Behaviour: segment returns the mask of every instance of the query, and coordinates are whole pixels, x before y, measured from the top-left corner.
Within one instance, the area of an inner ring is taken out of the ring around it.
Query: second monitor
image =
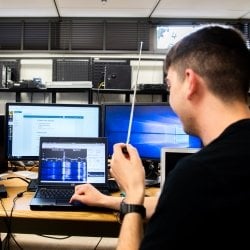
[[[101,109],[99,105],[89,104],[56,104],[34,103],[6,103],[6,129],[7,133],[6,140],[6,157],[9,161],[24,160],[38,160],[39,150],[39,145],[40,137],[95,137],[100,137],[100,131]]]
[[[197,148],[201,148],[202,146],[201,140],[197,137],[188,135],[184,131],[180,120],[170,106],[165,103],[135,103],[134,113],[131,131],[130,144],[136,147],[142,159],[160,161],[161,147]],[[108,154],[112,156],[113,150],[113,144],[120,142],[126,142],[131,108],[131,104],[104,104],[104,119],[103,123],[104,127],[103,135],[108,138]]]

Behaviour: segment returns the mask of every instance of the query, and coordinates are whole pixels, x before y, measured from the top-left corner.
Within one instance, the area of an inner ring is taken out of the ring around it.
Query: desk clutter
[[[113,237],[111,238],[118,237],[120,229],[120,224],[117,219],[117,214],[113,211],[102,210],[80,211],[37,211],[31,210],[29,206],[31,198],[33,197],[33,192],[27,192],[27,187],[28,183],[19,175],[14,172],[0,174],[1,179],[0,181],[2,185],[4,185],[7,191],[7,197],[1,199],[0,212],[1,235],[2,247],[5,243],[15,245],[16,243],[7,241],[13,237],[14,237],[21,246],[27,246],[20,237],[16,237],[19,234],[31,234],[28,240],[32,245],[32,239],[34,234],[39,235],[72,235],[94,237]],[[146,190],[146,196],[153,196],[158,195],[159,189],[150,188]],[[36,172],[37,168],[28,167],[29,171]],[[114,194],[114,196],[121,196],[119,194]],[[39,247],[34,247],[36,249],[40,249]],[[26,249],[34,249],[32,247]],[[50,249],[54,249],[52,246]],[[63,247],[58,249],[64,249]],[[108,247],[107,249],[112,249]]]
[[[7,190],[7,197],[1,199],[0,212],[1,235],[0,242],[1,247],[5,249],[43,249],[49,246],[49,249],[82,249],[85,244],[91,246],[85,249],[93,249],[102,238],[102,244],[109,249],[115,249],[116,244],[113,240],[110,244],[105,243],[105,238],[118,236],[120,226],[113,212],[101,211],[89,212],[65,211],[50,212],[46,211],[32,211],[29,207],[29,202],[34,193],[26,191],[28,183],[13,172],[0,174],[1,179],[0,182]],[[73,243],[76,238],[79,242],[77,244]],[[61,240],[66,238],[70,240]],[[33,168],[32,171],[38,170]],[[27,237],[22,237],[27,234]],[[91,242],[87,243],[92,238]]]
[[[66,85],[71,82],[73,87],[79,83],[82,87],[87,86],[87,88],[116,89],[133,89],[133,85],[135,81],[135,76],[138,65],[138,61],[134,59],[124,58],[95,58],[85,57],[87,58],[71,59],[64,59],[56,58],[49,61],[47,67],[51,67],[52,77],[51,81],[47,82],[43,81],[44,76],[43,73],[32,79],[21,79],[21,68],[25,65],[32,65],[32,60],[28,60],[24,59],[12,61],[7,59],[0,62],[0,88],[46,88],[50,86],[57,85],[56,82],[61,82],[61,85]],[[163,85],[164,81],[163,59],[155,60],[146,60],[145,59],[141,60],[141,69],[148,72],[147,73],[141,74],[138,78],[138,83]],[[155,70],[149,70],[150,66]],[[35,63],[39,65],[39,61]],[[92,83],[86,85],[87,82]]]

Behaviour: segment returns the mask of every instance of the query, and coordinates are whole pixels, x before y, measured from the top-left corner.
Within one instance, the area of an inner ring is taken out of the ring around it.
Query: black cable
[[[161,1],[162,0],[158,0],[158,1],[151,12],[148,18],[150,19],[152,16],[154,12],[158,6]]]
[[[9,220],[9,230],[10,230],[8,234],[9,235],[8,242],[8,248],[6,249],[9,249],[10,239],[12,238],[14,242],[20,250],[24,250],[23,249],[16,240],[11,231],[12,217],[13,213],[16,203],[17,199],[23,196],[24,192],[27,192],[25,191],[18,193],[16,197],[14,197],[13,201],[13,205],[10,213]]]
[[[94,250],[96,250],[100,243],[102,239],[102,238],[101,236],[95,247],[94,246]]]
[[[13,200],[13,204],[11,210],[10,215],[8,215],[7,211],[3,203],[2,199],[0,199],[1,200],[1,204],[6,216],[5,221],[4,219],[6,226],[7,230],[7,234],[4,240],[5,244],[4,246],[4,250],[9,250],[10,248],[10,239],[12,239],[16,245],[20,250],[24,250],[23,249],[16,240],[11,231],[12,217],[15,206],[17,199],[23,196],[23,194],[27,191],[22,191],[24,192],[19,192]]]
[[[17,178],[22,180],[29,184],[30,182],[30,180],[24,179],[26,178],[15,176],[11,177],[7,177],[7,181],[8,179],[12,179]]]
[[[99,90],[104,88],[105,87],[104,82],[102,82],[98,84],[97,93],[96,92],[97,96],[97,100],[98,104],[101,104],[102,100],[101,99],[103,99],[104,99],[104,94],[102,94],[101,98],[100,100],[100,93]]]
[[[7,239],[9,231],[10,232],[9,217],[6,209],[3,203],[3,200],[0,198],[1,205],[5,213],[5,216],[4,221],[6,225],[7,230],[7,234],[4,240],[4,242],[6,238]]]
[[[59,11],[56,0],[54,0],[54,5],[56,9],[59,21],[61,20],[60,12]]]

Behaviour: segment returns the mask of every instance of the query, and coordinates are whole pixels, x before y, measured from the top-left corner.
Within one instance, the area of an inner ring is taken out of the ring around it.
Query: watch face
[[[120,207],[120,213],[123,217],[128,211],[128,205],[124,202],[122,200]]]

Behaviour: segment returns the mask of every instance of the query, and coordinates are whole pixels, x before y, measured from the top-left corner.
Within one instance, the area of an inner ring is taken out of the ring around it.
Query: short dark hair
[[[191,68],[202,77],[205,78],[209,89],[215,94],[228,101],[236,99],[241,99],[247,102],[250,78],[250,53],[248,49],[244,38],[240,31],[230,26],[211,25],[202,28],[185,37],[171,48],[166,57],[165,65],[167,71],[170,66],[173,66],[178,73],[180,77],[184,77],[184,70],[187,68]]]

